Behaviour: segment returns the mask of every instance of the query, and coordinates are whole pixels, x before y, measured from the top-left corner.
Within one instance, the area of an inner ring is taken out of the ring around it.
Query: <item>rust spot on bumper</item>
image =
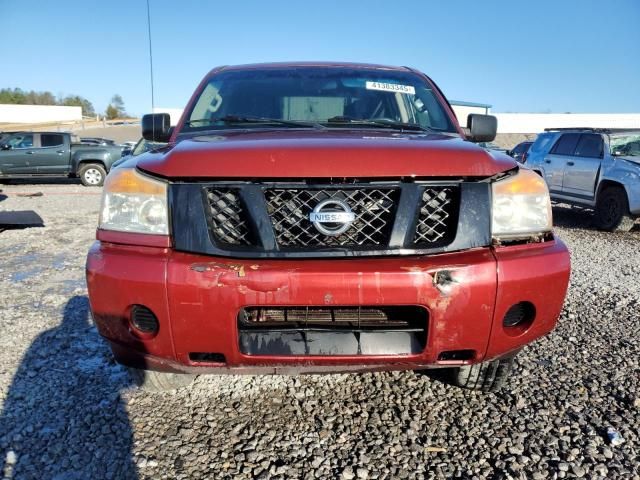
[[[191,270],[201,273],[218,270],[223,270],[232,271],[236,272],[238,277],[246,277],[245,266],[242,264],[229,264],[214,262],[209,262],[207,263],[195,263],[190,266]],[[253,271],[257,269],[257,265],[253,265],[250,267]]]

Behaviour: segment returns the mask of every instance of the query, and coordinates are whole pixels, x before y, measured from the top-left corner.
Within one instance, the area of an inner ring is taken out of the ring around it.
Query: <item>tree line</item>
[[[95,116],[96,112],[91,102],[82,96],[76,95],[70,95],[57,97],[48,91],[25,91],[19,88],[2,88],[0,91],[0,104],[42,105],[77,106],[82,107],[82,116]],[[107,119],[123,118],[127,116],[123,100],[120,95],[115,94],[112,98],[104,114]]]

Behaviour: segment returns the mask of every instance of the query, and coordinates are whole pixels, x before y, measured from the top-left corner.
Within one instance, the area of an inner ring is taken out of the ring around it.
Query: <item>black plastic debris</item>
[[[20,229],[36,227],[44,227],[43,219],[33,210],[28,210],[26,211],[0,211],[0,232],[9,229]]]

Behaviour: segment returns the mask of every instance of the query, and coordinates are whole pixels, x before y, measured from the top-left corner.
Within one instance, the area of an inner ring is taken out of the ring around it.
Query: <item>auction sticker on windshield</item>
[[[392,92],[396,92],[408,94],[415,95],[415,87],[408,85],[395,84],[382,82],[366,81],[366,90],[375,90]]]

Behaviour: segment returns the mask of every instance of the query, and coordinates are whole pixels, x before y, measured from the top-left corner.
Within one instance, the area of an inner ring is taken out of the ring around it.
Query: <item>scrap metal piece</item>
[[[25,211],[0,211],[0,231],[11,229],[19,229],[35,227],[44,227],[43,219],[34,211],[30,210]]]

